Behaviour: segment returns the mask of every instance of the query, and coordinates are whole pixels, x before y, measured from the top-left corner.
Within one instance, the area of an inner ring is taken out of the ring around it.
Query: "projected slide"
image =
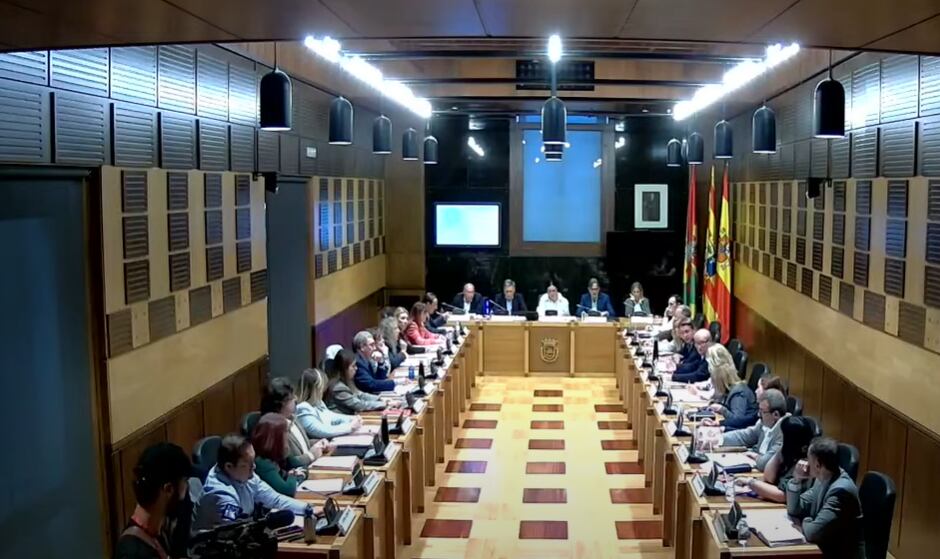
[[[436,220],[435,243],[439,246],[467,246],[496,247],[500,246],[500,208],[498,204],[436,204]]]

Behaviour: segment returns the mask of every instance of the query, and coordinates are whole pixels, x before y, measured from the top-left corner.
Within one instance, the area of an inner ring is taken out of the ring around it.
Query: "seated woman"
[[[426,323],[426,327],[430,332],[442,335],[447,333],[445,327],[449,313],[439,313],[439,304],[437,296],[431,292],[427,292],[422,299],[427,309],[428,315],[428,319]]]
[[[553,312],[556,316],[570,316],[570,306],[568,300],[560,293],[558,288],[555,284],[550,282],[547,287],[546,293],[540,296],[539,302],[537,307],[537,311],[540,318],[547,316],[549,312]]]
[[[298,468],[288,471],[284,469],[288,452],[288,421],[278,413],[267,413],[261,417],[252,433],[251,442],[255,450],[255,471],[259,478],[280,494],[291,497],[295,496],[298,484],[306,479],[306,468]]]
[[[299,385],[299,401],[296,411],[296,419],[303,429],[308,437],[312,439],[326,439],[350,434],[358,429],[362,424],[361,417],[354,415],[347,415],[334,412],[327,407],[323,400],[323,396],[328,382],[325,374],[318,369],[305,369],[301,375]]]
[[[761,499],[777,503],[786,503],[786,490],[788,482],[794,478],[795,471],[801,461],[806,460],[809,446],[814,437],[815,428],[810,419],[801,417],[788,416],[781,420],[782,447],[771,459],[765,467],[762,478],[750,477],[736,477],[736,483],[747,486]],[[811,480],[804,480],[803,490],[808,489]]]
[[[330,447],[325,439],[312,444],[303,429],[293,420],[296,409],[296,398],[293,386],[287,378],[279,377],[270,380],[265,387],[262,397],[261,414],[274,413],[279,414],[289,421],[288,452],[286,463],[289,468],[307,467]]]
[[[758,406],[755,394],[744,381],[739,378],[730,353],[722,345],[714,344],[707,349],[705,356],[714,390],[714,394],[710,408],[724,417],[721,424],[728,431],[748,427],[754,424],[758,417]]]
[[[425,326],[427,319],[427,313],[426,306],[420,302],[416,302],[412,307],[410,315],[410,320],[404,332],[404,336],[408,343],[418,346],[424,346],[437,345],[443,342],[441,336],[429,332]]]
[[[631,286],[630,291],[630,296],[624,301],[625,311],[625,316],[630,317],[635,315],[642,316],[651,316],[649,300],[644,297],[642,285],[638,282],[634,282]]]
[[[377,346],[384,356],[385,360],[389,365],[389,371],[393,371],[401,365],[407,358],[407,344],[401,338],[401,332],[398,325],[398,320],[393,317],[389,317],[382,320],[379,324],[378,331],[378,335],[375,339]]]
[[[378,396],[360,391],[356,386],[354,380],[356,372],[356,356],[352,351],[344,349],[335,356],[332,362],[332,367],[328,373],[328,381],[324,399],[328,407],[337,412],[350,415],[365,411],[383,410],[389,407],[399,407],[401,402],[397,400],[393,401],[388,401]]]

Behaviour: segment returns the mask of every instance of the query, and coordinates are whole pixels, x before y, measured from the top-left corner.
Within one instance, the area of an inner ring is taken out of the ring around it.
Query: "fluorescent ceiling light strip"
[[[677,102],[673,111],[673,117],[676,121],[680,121],[713,104],[717,101],[739,89],[797,54],[800,50],[800,46],[796,43],[784,46],[778,43],[767,47],[764,58],[760,60],[750,60],[739,63],[725,73],[721,83],[709,85],[699,88],[690,100]]]
[[[478,156],[483,157],[486,155],[482,147],[478,144],[473,136],[469,136],[467,142],[468,145]]]
[[[417,97],[409,87],[396,80],[385,78],[380,70],[357,55],[346,54],[342,52],[340,43],[328,36],[318,39],[312,36],[307,36],[304,41],[304,45],[322,58],[341,67],[348,73],[360,81],[371,87],[386,97],[396,102],[422,118],[431,118],[432,108],[430,103],[426,98]]]

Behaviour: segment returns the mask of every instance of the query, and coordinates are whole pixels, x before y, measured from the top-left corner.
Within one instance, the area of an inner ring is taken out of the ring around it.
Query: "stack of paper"
[[[355,433],[368,434],[378,434],[381,428],[380,424],[362,424],[359,429],[356,430]],[[390,422],[394,417],[390,415]]]
[[[367,447],[373,446],[374,437],[371,435],[349,435],[345,436],[335,437],[331,442],[336,446],[344,446]]]
[[[765,544],[770,547],[775,547],[805,544],[805,538],[799,529],[793,524],[784,508],[771,508],[767,509],[750,509],[746,511],[746,523]]]
[[[324,456],[318,459],[311,464],[311,469],[337,471],[346,471],[351,472],[357,463],[358,457],[354,455],[348,456]]]
[[[341,478],[328,478],[324,479],[312,479],[302,482],[298,487],[298,491],[305,492],[312,492],[327,496],[341,493],[344,486],[344,480]]]

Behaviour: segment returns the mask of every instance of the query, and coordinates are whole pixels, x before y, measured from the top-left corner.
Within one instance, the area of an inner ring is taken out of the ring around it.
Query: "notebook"
[[[335,437],[331,442],[335,445],[340,446],[368,447],[372,446],[374,437],[373,435],[350,435],[346,436]]]
[[[302,482],[298,487],[298,491],[318,493],[325,496],[341,493],[344,486],[344,482],[342,478],[326,478],[324,479],[312,479]]]
[[[356,464],[358,457],[354,455],[348,456],[324,456],[314,461],[311,465],[311,469],[338,471],[346,471],[351,472]]]
[[[748,525],[761,541],[769,547],[776,547],[798,545],[806,543],[804,536],[798,528],[792,522],[785,509],[781,508],[770,508],[768,509],[752,509],[746,511],[746,520]]]

